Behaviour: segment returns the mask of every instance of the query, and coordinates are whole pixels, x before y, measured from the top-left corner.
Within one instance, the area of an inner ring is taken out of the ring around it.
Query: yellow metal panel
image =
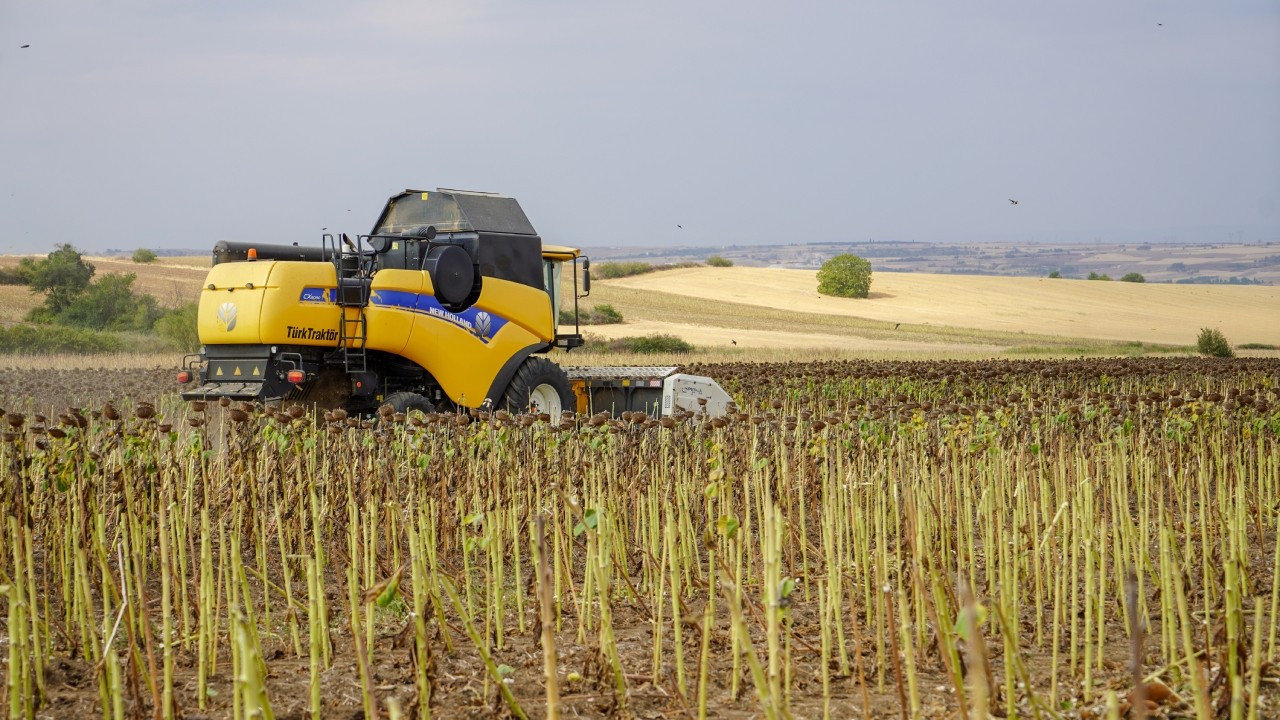
[[[206,285],[201,294],[198,313],[198,333],[202,344],[261,344],[259,317],[273,261],[252,262],[224,263],[212,267],[206,279]]]
[[[369,310],[370,348],[385,349],[404,341],[398,353],[427,369],[453,401],[471,407],[482,405],[500,369],[514,356],[529,347],[550,342],[553,337],[549,296],[542,289],[485,277],[482,295],[474,306],[458,313],[446,310],[435,300],[430,280],[426,274],[412,271],[381,271],[375,278],[375,287],[379,290],[372,298]],[[411,274],[421,278],[420,292],[415,292]],[[405,322],[412,322],[412,330],[402,330]],[[396,275],[380,281],[384,273]],[[391,323],[399,323],[393,332]]]
[[[252,261],[222,263],[212,267],[207,275],[205,283],[207,290],[209,285],[213,285],[215,289],[225,291],[229,288],[234,290],[245,289],[250,284],[257,288],[265,287],[268,283],[268,278],[278,261],[266,260]]]
[[[372,279],[370,304],[366,309],[368,324],[367,348],[401,355],[412,337],[420,333],[429,334],[430,327],[419,329],[416,321],[416,299],[424,290],[425,272],[411,270],[387,269],[378,272]],[[410,297],[415,298],[411,304]]]
[[[269,289],[265,292],[260,317],[260,336],[262,344],[285,344],[336,347],[339,333],[339,309],[334,303],[336,299],[336,272],[333,264],[317,262],[282,261],[275,262],[268,281]]]
[[[545,290],[509,281],[486,277],[483,282],[483,290],[477,302],[476,307],[504,318],[521,326],[528,332],[536,337],[548,342],[552,341],[555,335],[550,298]]]

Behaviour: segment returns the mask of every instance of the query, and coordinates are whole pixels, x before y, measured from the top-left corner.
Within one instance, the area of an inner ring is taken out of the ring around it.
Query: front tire
[[[513,412],[547,413],[557,421],[562,411],[574,409],[573,395],[567,375],[557,364],[543,358],[533,357],[525,360],[516,373],[502,397],[499,405]]]
[[[435,409],[432,403],[424,396],[410,392],[397,392],[385,397],[383,404],[390,405],[395,413],[404,413],[407,417],[412,410],[427,414],[433,413]]]

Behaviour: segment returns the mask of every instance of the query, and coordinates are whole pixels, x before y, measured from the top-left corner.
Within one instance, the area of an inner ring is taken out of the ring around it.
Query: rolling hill
[[[744,319],[762,311],[779,311],[797,316],[824,316],[899,325],[898,331],[927,329],[968,329],[984,333],[1029,334],[1110,341],[1192,345],[1201,326],[1218,328],[1234,343],[1280,344],[1280,286],[1246,286],[1148,284],[1060,279],[896,273],[876,273],[870,299],[846,299],[818,295],[815,271],[735,267],[725,268],[700,267],[664,271],[600,282],[597,286],[682,298],[681,312],[664,318],[641,314],[637,319],[697,325],[703,302],[730,303],[744,307]],[[784,318],[770,331],[789,332]]]

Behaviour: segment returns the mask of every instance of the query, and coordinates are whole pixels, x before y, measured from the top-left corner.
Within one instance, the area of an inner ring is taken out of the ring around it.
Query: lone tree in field
[[[1234,357],[1234,352],[1230,344],[1221,331],[1215,328],[1201,328],[1196,345],[1200,353],[1215,357]]]
[[[834,257],[826,261],[818,272],[818,292],[825,295],[854,298],[866,298],[869,294],[872,273],[871,264],[867,259],[851,254],[846,253]]]
[[[1135,272],[1130,272],[1121,277],[1120,282],[1145,283],[1145,278],[1142,274]]]
[[[155,262],[157,259],[157,254],[149,249],[143,248],[138,248],[132,255],[132,262],[144,264]]]
[[[46,292],[45,308],[49,314],[56,315],[65,309],[88,288],[95,271],[95,267],[83,259],[79,251],[69,244],[59,244],[57,249],[41,260],[24,259],[20,265],[30,279],[31,292]]]

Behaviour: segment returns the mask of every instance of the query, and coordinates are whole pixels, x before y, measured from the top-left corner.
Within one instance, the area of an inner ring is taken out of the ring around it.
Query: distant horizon
[[[1163,241],[1129,240],[1125,241],[1097,240],[1056,241],[1046,240],[985,240],[943,241],[912,239],[873,238],[865,240],[840,240],[743,244],[725,244],[721,243],[653,245],[635,244],[624,245],[592,244],[571,246],[579,249],[616,250],[643,250],[652,249],[672,251],[689,250],[760,249],[774,247],[799,247],[833,245],[857,245],[892,244],[950,247],[983,246],[1034,245],[1040,247],[1059,245],[1074,246],[1102,245],[1107,246],[1149,245],[1153,247],[1168,246],[1172,247],[1261,246],[1280,245],[1280,236],[1269,240],[1253,241],[1222,240],[1216,241]],[[71,242],[72,246],[83,254],[90,256],[110,256],[128,254],[140,249],[151,250],[161,257],[185,257],[210,254],[213,248],[167,247],[144,245],[117,248],[89,249]],[[45,255],[64,243],[57,242],[44,249],[0,253],[7,256]],[[543,237],[544,243],[560,245]],[[262,243],[279,245],[285,243]]]
[[[1023,239],[986,238],[942,239],[875,237],[863,239],[841,239],[796,241],[776,239],[754,243],[693,242],[648,244],[641,242],[623,244],[597,243],[572,244],[540,233],[543,243],[583,248],[618,249],[640,249],[653,248],[669,250],[691,249],[758,248],[780,246],[907,244],[948,246],[1025,245],[1045,246],[1060,245],[1077,246],[1100,245],[1205,246],[1230,245],[1251,246],[1280,244],[1280,228],[1276,228],[1267,238],[1258,230],[1258,239],[1252,239],[1249,231],[1224,231],[1226,237],[1219,239],[1168,239],[1167,235],[1159,239],[1148,239],[1136,234],[1118,240],[1107,237],[1042,239],[1038,237]],[[98,248],[86,247],[72,240],[50,242],[47,248],[3,249],[2,255],[37,255],[49,253],[61,244],[68,243],[83,253],[107,255],[132,252],[138,249],[151,250],[163,256],[185,256],[211,253],[215,241],[206,248],[176,245],[169,246],[142,243],[135,246]],[[306,245],[306,240],[291,240],[287,242],[274,239],[263,244],[286,245],[291,244]],[[227,240],[254,242],[254,238],[239,235],[221,238]],[[321,245],[321,237],[318,233],[314,238],[315,246]],[[354,237],[357,233],[347,232]]]

